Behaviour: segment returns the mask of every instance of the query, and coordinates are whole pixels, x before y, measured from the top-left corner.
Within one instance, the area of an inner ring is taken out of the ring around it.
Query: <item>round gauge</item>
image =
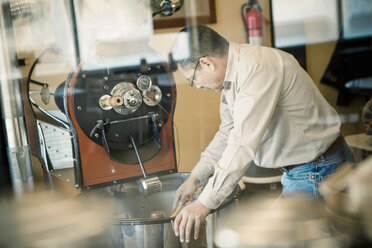
[[[140,91],[135,88],[134,84],[127,82],[123,82],[119,83],[112,89],[111,94],[112,97],[120,97],[122,100],[124,102],[117,106],[113,106],[114,111],[122,115],[124,115],[129,114],[134,112],[140,107],[142,103],[142,99]]]
[[[130,110],[137,110],[137,108],[141,105],[142,101],[141,95],[139,91],[135,89],[134,89],[126,91],[123,95],[124,103],[124,105]]]
[[[162,97],[162,93],[159,87],[155,85],[152,85],[149,90],[142,92],[143,100],[148,106],[154,106],[156,105],[160,102]]]
[[[147,90],[151,87],[152,83],[152,82],[151,78],[147,75],[142,75],[138,77],[136,84],[139,90],[140,89],[141,91],[145,91]]]

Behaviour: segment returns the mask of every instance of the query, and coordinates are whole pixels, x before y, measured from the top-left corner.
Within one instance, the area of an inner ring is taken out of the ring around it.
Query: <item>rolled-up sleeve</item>
[[[220,159],[215,167],[214,174],[209,180],[199,198],[202,204],[211,209],[216,209],[232,191],[251,163],[270,122],[274,111],[277,105],[283,83],[283,75],[273,70],[270,66],[261,65],[257,65],[253,68],[249,68],[246,70],[238,73],[238,82],[242,82],[237,90],[237,95],[233,107],[233,126],[227,138],[227,143]]]

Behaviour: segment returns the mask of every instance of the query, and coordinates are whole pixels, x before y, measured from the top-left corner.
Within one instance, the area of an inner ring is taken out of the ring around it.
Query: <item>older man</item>
[[[200,181],[210,178],[199,198],[183,208],[174,220],[174,231],[181,241],[189,242],[192,228],[195,227],[194,238],[197,239],[201,223],[211,210],[217,208],[232,191],[251,163],[267,168],[279,168],[284,172],[282,178],[283,194],[290,194],[296,192],[303,192],[313,197],[319,197],[317,184],[346,161],[353,161],[352,153],[346,144],[340,131],[340,121],[336,112],[324,98],[310,77],[301,67],[292,55],[276,49],[255,45],[230,43],[209,27],[201,25],[194,25],[181,30],[177,36],[172,49],[173,56],[181,73],[190,81],[190,85],[199,88],[221,91],[220,111],[221,123],[219,129],[214,138],[201,156],[200,160],[192,171],[190,176],[178,190],[173,204],[174,208],[181,204],[185,204],[186,199],[192,200],[194,192]]]

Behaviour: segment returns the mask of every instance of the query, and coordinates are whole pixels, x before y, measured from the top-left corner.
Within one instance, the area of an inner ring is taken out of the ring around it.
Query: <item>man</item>
[[[325,100],[312,80],[291,55],[277,49],[247,44],[230,43],[213,30],[202,24],[183,28],[177,36],[172,49],[173,56],[181,73],[190,81],[190,85],[200,88],[222,91],[220,105],[221,124],[214,138],[201,156],[200,160],[192,171],[190,176],[177,191],[173,205],[174,209],[180,204],[188,203],[174,219],[174,232],[183,241],[189,242],[191,232],[194,226],[194,238],[197,239],[201,223],[211,210],[217,208],[232,191],[253,160],[257,166],[269,168],[280,168],[284,171],[282,179],[283,194],[302,192],[314,197],[319,197],[318,186],[319,182],[346,161],[352,161],[353,157],[340,132],[340,121],[336,112]],[[194,193],[200,182],[209,178],[208,182],[197,200],[192,202]]]

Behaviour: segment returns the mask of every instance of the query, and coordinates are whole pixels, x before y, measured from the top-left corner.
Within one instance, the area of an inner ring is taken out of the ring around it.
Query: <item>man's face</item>
[[[189,68],[185,69],[179,66],[178,68],[180,71],[189,82],[193,81],[192,85],[199,89],[204,89],[208,90],[209,89],[217,91],[221,91],[223,88],[223,84],[225,76],[226,68],[226,63],[223,58],[207,57],[203,57],[199,59],[199,63],[193,68]]]

